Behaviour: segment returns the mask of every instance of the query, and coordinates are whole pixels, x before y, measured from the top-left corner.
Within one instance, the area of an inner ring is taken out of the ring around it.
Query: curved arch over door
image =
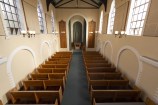
[[[73,26],[73,42],[76,43],[81,43],[82,41],[82,24],[78,21],[74,23]]]

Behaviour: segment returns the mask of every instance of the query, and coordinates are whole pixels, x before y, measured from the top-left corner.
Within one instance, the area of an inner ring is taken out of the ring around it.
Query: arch
[[[66,22],[66,27],[67,41],[67,48],[69,51],[69,29],[68,28],[70,19],[74,16],[78,15],[84,18],[86,22],[87,26],[86,24],[86,48],[88,46],[88,42],[87,44],[88,38],[88,20],[86,16],[80,13],[75,13],[70,16],[68,18]]]
[[[109,41],[105,41],[103,45],[103,54],[106,54],[105,53],[105,47],[109,44],[111,48],[111,55],[110,59],[112,63],[113,53],[113,47],[111,41],[107,40]],[[103,56],[104,56],[105,55],[103,55]]]
[[[83,30],[84,26],[83,24],[85,24],[80,20],[78,19],[72,22],[72,25],[71,30],[72,28],[74,24],[74,23],[79,22],[82,24],[82,42],[83,40],[83,35],[84,33],[83,32],[84,28]],[[71,37],[71,41],[73,41],[73,34]]]
[[[98,38],[97,43],[96,51],[99,51],[100,52],[101,47],[100,43],[101,45],[101,40],[99,39]]]
[[[132,47],[127,45],[127,46],[122,47],[119,51],[117,55],[116,64],[116,68],[118,68],[118,65],[121,54],[126,50],[130,50],[131,51],[136,55],[138,62],[138,72],[135,84],[137,85],[139,82],[142,71],[142,62],[140,60],[140,55],[138,51],[136,49]]]
[[[60,50],[57,48],[59,48],[59,44],[56,38],[55,40],[54,38],[53,43],[54,51],[57,52]],[[56,45],[56,46],[55,47],[55,45]]]
[[[76,33],[74,33],[75,32],[75,26],[78,27],[80,30],[78,30],[79,31],[79,34],[77,35],[77,37],[80,37],[79,39],[80,39],[81,42],[83,42],[83,28],[84,27],[83,24],[80,22],[79,21],[73,22],[71,30],[72,29],[72,33],[73,33],[72,36],[73,36],[73,43],[75,40],[74,40],[76,37],[74,37]],[[82,28],[79,28],[78,25]],[[77,25],[77,26],[76,25]],[[80,32],[81,31],[81,32]]]
[[[24,50],[29,51],[31,54],[34,60],[35,69],[37,67],[36,56],[35,52],[29,47],[27,46],[21,46],[17,48],[13,51],[12,52],[9,56],[8,58],[7,65],[7,72],[9,79],[10,85],[12,88],[15,87],[15,81],[13,76],[12,71],[11,65],[14,57],[19,51]]]
[[[43,61],[43,57],[42,53],[43,49],[43,46],[46,44],[49,48],[48,53],[49,51],[49,56],[51,56],[51,47],[48,41],[43,41],[41,44],[40,50],[41,60],[42,61]]]

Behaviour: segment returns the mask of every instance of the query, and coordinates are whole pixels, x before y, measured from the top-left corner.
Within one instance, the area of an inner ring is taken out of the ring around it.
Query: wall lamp
[[[21,33],[23,36],[23,37],[28,36],[28,38],[35,36],[33,37],[35,37],[36,32],[34,31],[28,31],[22,30]]]
[[[117,37],[122,38],[124,35],[126,38],[126,33],[127,32],[123,31],[118,32],[120,31],[115,31],[115,37],[119,36]]]

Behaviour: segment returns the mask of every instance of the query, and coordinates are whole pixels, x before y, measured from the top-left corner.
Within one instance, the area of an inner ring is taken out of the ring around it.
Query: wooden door
[[[95,44],[95,34],[96,22],[94,22],[93,20],[89,22],[88,25],[89,26],[88,31],[88,48],[94,48]]]
[[[59,28],[60,42],[60,47],[63,48],[67,48],[67,44],[66,35],[66,22],[62,20],[59,22]]]

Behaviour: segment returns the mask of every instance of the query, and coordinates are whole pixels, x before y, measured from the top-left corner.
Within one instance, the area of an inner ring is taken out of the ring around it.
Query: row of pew
[[[141,91],[138,87],[134,86],[130,86],[130,81],[124,76],[122,76],[121,72],[117,71],[115,67],[106,60],[104,59],[102,55],[99,54],[99,52],[92,51],[88,52],[82,52],[83,54],[84,64],[86,69],[89,92],[91,97],[92,104],[95,105],[145,105],[142,101],[140,97],[141,93]],[[147,104],[150,105],[156,105],[154,104]]]
[[[47,60],[43,63],[31,73],[27,76],[27,78],[21,81],[21,85],[19,89],[15,88],[11,90],[7,93],[8,100],[8,104],[47,104],[60,105],[62,100],[62,96],[64,91],[65,86],[67,77],[67,73],[69,72],[69,65],[71,60],[72,54],[72,52],[58,52],[52,56]]]

